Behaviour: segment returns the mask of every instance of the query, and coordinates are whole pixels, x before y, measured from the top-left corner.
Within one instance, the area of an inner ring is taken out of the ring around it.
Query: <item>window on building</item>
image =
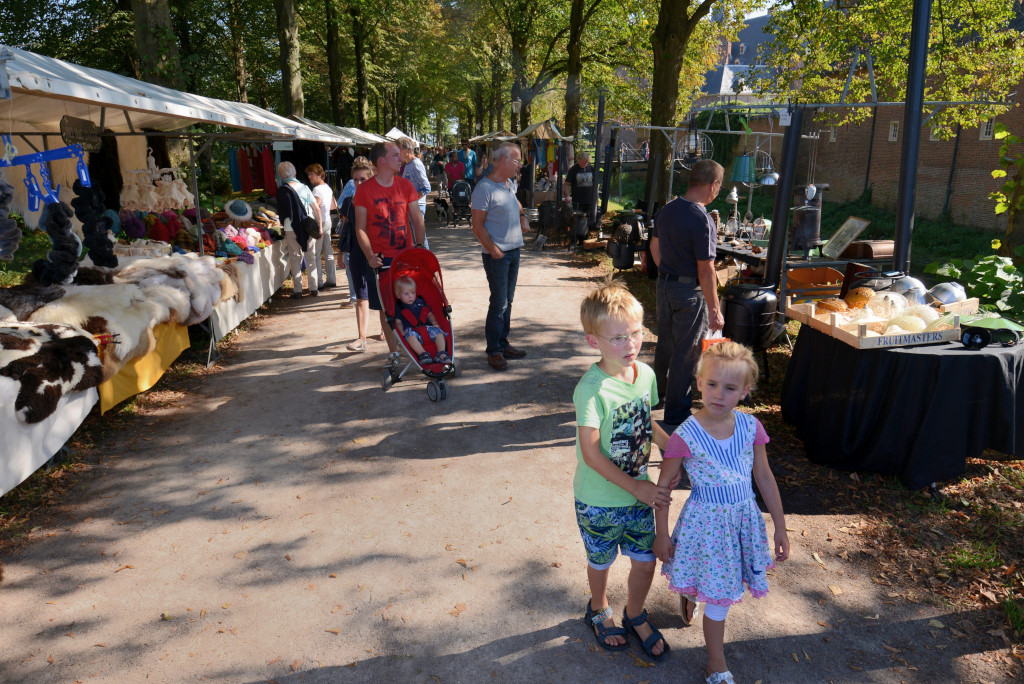
[[[981,124],[980,128],[979,139],[984,141],[993,139],[994,125],[994,117]]]
[[[935,126],[931,126],[929,134],[929,141],[940,141],[938,134],[939,129]]]
[[[893,142],[898,141],[899,125],[899,121],[891,121],[889,127],[888,141]]]
[[[744,55],[746,51],[746,46],[744,43],[740,43],[739,46],[739,55]]]
[[[837,136],[837,126],[830,126],[829,135],[829,142],[836,142]]]

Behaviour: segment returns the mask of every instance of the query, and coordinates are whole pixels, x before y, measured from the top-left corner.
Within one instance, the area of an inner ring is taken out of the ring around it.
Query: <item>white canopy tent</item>
[[[414,141],[418,147],[423,145],[423,143],[412,136],[405,133],[396,127],[394,127],[384,136],[390,140],[395,141],[406,136]]]
[[[347,138],[288,119],[250,104],[231,102],[178,91],[109,72],[77,65],[14,48],[0,46],[14,57],[5,64],[9,82],[14,95],[13,102],[3,106],[10,111],[11,126],[16,130],[54,131],[64,115],[91,120],[102,127],[119,132],[134,132],[141,129],[175,130],[192,123],[207,123],[260,132],[275,137],[343,144],[350,142]],[[63,104],[55,106],[54,100],[60,100]]]

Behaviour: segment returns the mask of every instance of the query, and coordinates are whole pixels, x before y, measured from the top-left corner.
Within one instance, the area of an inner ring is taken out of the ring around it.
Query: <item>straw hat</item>
[[[229,215],[231,219],[239,221],[247,221],[252,219],[252,208],[244,200],[236,199],[224,205],[224,211]]]

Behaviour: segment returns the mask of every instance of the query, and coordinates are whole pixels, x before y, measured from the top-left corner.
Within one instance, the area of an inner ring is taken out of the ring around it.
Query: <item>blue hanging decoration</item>
[[[26,166],[26,176],[24,180],[28,193],[28,209],[33,212],[38,211],[41,204],[50,204],[59,202],[60,185],[53,189],[48,162],[57,160],[77,158],[76,169],[79,182],[85,187],[92,187],[87,165],[84,160],[84,151],[80,145],[76,144],[65,147],[10,157],[6,154],[0,157],[0,167],[10,167],[22,165]],[[5,151],[13,149],[10,135],[3,135],[2,140]],[[37,181],[32,169],[33,164],[40,164],[39,174],[42,182]]]

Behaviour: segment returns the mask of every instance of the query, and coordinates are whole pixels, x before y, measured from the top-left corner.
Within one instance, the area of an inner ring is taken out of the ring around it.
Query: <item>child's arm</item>
[[[428,315],[427,320],[429,324],[434,326],[439,327],[437,320],[432,311],[428,309]]]
[[[578,431],[580,447],[584,462],[602,477],[636,497],[638,501],[653,508],[668,507],[670,500],[669,489],[647,480],[637,480],[623,471],[602,453],[600,446],[601,437],[599,428],[579,427]]]
[[[763,499],[772,518],[774,529],[774,546],[777,560],[784,561],[789,557],[790,546],[781,499],[776,480],[769,465],[764,444],[754,444],[754,453],[753,475]]]
[[[653,441],[664,454],[667,447],[667,443],[669,436],[656,420],[651,420],[652,425]]]
[[[404,327],[401,321],[400,316],[396,315],[394,318],[394,322],[396,331],[399,335],[404,337]],[[398,313],[396,309],[396,314]]]
[[[655,509],[655,516],[656,534],[653,549],[657,558],[663,562],[669,562],[674,554],[668,527],[668,507]],[[659,486],[674,487],[669,483],[678,482],[681,475],[682,458],[672,457],[674,458],[663,458],[658,482]]]

